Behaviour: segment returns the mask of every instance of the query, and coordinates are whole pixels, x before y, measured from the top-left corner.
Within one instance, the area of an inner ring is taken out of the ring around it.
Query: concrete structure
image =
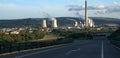
[[[88,23],[89,27],[95,27],[94,23],[92,19],[88,19]]]
[[[85,0],[85,26],[87,29],[88,25],[88,17],[87,6],[87,0]]]
[[[43,28],[47,28],[46,20],[44,18],[43,23]]]
[[[52,18],[52,26],[53,28],[57,28],[58,27],[57,24],[57,20],[54,18]]]
[[[79,26],[78,25],[78,22],[76,20],[75,22],[75,27]]]

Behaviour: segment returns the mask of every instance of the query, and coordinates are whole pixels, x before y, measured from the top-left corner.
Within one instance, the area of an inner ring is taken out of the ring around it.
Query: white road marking
[[[68,51],[66,54],[67,55],[68,55],[74,52],[80,51],[80,48],[77,49]]]
[[[55,50],[60,49],[66,47],[65,45],[64,47],[60,47],[51,49],[40,51],[32,53],[19,56],[13,57],[16,58],[21,58],[33,55],[42,53]]]
[[[104,44],[102,40],[101,47],[101,58],[104,58]]]

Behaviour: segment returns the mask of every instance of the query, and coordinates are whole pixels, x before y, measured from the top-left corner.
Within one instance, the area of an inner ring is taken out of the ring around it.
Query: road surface
[[[75,42],[70,44],[66,46],[58,47],[47,49],[32,51],[20,53],[10,55],[4,56],[0,56],[0,58],[120,58],[120,50],[115,48],[116,47],[113,47],[105,37],[99,37],[94,40],[84,40]]]

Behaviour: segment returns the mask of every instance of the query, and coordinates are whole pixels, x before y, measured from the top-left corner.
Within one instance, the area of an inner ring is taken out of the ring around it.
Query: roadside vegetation
[[[43,41],[39,40],[44,38],[47,33],[48,36],[48,33],[44,32],[41,32],[39,28],[38,30],[36,30],[32,33],[28,33],[28,31],[26,30],[23,31],[19,34],[0,34],[0,54],[5,53],[7,53],[15,51],[27,50],[28,49],[39,48],[49,46],[57,45],[61,44],[65,44],[73,42],[73,39],[68,38],[66,39],[59,37],[58,38],[53,40],[47,40]]]
[[[114,32],[108,37],[111,43],[119,47],[120,47],[120,28]]]
[[[10,52],[24,50],[36,48],[39,48],[49,46],[61,44],[65,44],[74,42],[74,40],[92,40],[93,38],[93,34],[97,32],[103,32],[105,31],[101,31],[93,30],[94,29],[90,30],[86,29],[87,30],[72,29],[55,29],[51,31],[53,32],[47,32],[43,31],[45,32],[41,31],[41,30],[39,27],[38,29],[33,31],[33,33],[29,33],[28,30],[24,30],[21,32],[19,33],[21,34],[7,34],[9,35],[5,34],[7,35],[3,34],[0,34],[0,54]]]
[[[25,42],[35,40],[42,39],[45,35],[45,33],[40,31],[39,28],[38,30],[36,30],[32,33],[30,33],[26,30],[22,30],[24,31],[20,32],[20,34],[0,34],[0,44],[14,43],[21,42]]]
[[[93,33],[88,30],[82,30],[74,29],[70,30],[66,29],[56,29],[52,31],[54,32],[53,33],[65,38],[70,38],[76,40],[89,40],[93,39],[92,34]]]

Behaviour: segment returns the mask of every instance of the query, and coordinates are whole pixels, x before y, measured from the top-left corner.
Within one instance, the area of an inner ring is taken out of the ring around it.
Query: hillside
[[[100,24],[111,23],[120,24],[120,19],[115,18],[111,18],[99,17],[89,17],[94,20],[95,24],[99,25]]]
[[[15,19],[11,20],[13,19],[9,20],[1,19],[0,22],[0,27],[19,27],[30,26],[35,27],[42,26],[42,21],[43,19],[47,19],[47,24],[49,28],[51,25],[51,23],[52,21],[46,18],[26,18],[24,19]],[[74,17],[56,17],[58,24],[58,26],[73,26],[74,25],[74,21],[72,20],[76,20],[79,21],[79,20],[83,22],[83,19],[81,19]],[[96,17],[89,17],[92,19],[94,19],[92,20],[96,23],[94,24],[100,25],[98,24],[112,23],[120,24],[120,19],[110,18]]]

